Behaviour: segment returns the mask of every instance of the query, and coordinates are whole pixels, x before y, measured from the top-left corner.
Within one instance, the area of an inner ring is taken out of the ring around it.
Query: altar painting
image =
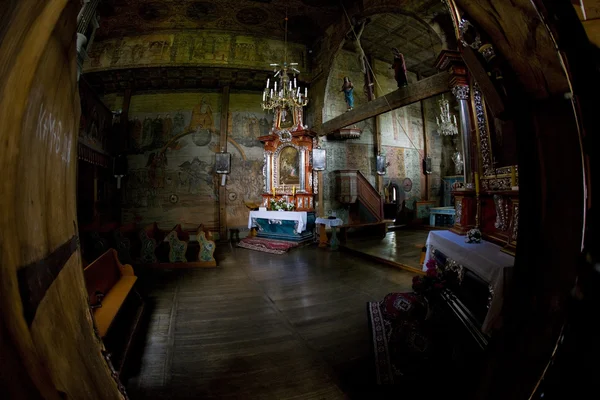
[[[280,152],[279,159],[279,185],[299,185],[300,181],[299,174],[299,154],[298,150],[291,146],[287,146]]]

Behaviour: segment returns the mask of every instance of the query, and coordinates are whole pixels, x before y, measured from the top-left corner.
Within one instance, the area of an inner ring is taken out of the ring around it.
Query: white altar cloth
[[[338,218],[323,218],[319,217],[318,219],[317,217],[315,223],[324,225],[328,227],[336,227],[342,225],[343,225],[343,220],[342,220]]]
[[[465,237],[450,231],[430,231],[426,244],[426,254],[423,270],[426,271],[426,263],[431,257],[432,248],[440,251],[446,256],[474,273],[489,284],[493,291],[493,297],[487,314],[482,327],[482,332],[489,332],[498,320],[502,307],[503,300],[505,268],[512,268],[514,264],[514,257],[501,251],[502,247],[483,240],[479,243],[465,243]]]
[[[249,229],[256,226],[253,222],[253,218],[258,218],[272,220],[285,220],[296,221],[297,225],[296,232],[299,233],[303,232],[305,230],[307,222],[307,212],[303,211],[250,211],[248,223],[248,227]]]

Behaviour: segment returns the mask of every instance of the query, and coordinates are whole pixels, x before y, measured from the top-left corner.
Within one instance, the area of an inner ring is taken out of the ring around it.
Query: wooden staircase
[[[380,193],[373,187],[365,176],[358,170],[339,170],[334,171],[335,177],[335,188],[336,198],[340,203],[350,205],[349,219],[348,224],[340,227],[340,239],[343,243],[349,233],[357,232],[362,236],[378,236],[385,237],[387,230],[387,222],[383,216],[383,199]]]

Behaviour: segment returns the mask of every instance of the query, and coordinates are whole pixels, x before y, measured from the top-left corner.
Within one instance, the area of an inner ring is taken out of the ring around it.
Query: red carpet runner
[[[245,238],[240,241],[237,246],[248,249],[274,254],[284,254],[292,248],[298,246],[298,244],[293,242],[254,237],[252,238]]]

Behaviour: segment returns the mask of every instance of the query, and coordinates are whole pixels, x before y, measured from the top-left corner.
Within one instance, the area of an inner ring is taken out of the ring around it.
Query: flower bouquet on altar
[[[480,230],[476,228],[468,231],[465,240],[466,243],[481,243],[482,235]]]
[[[269,205],[269,209],[272,211],[294,211],[296,207],[294,203],[291,203],[287,201],[283,198],[278,199],[280,200],[270,199]]]
[[[426,265],[427,270],[425,276],[414,276],[412,288],[418,294],[424,295],[429,300],[431,300],[432,296],[438,294],[447,287],[447,281],[442,270],[438,268],[436,261],[434,259],[430,259]]]

